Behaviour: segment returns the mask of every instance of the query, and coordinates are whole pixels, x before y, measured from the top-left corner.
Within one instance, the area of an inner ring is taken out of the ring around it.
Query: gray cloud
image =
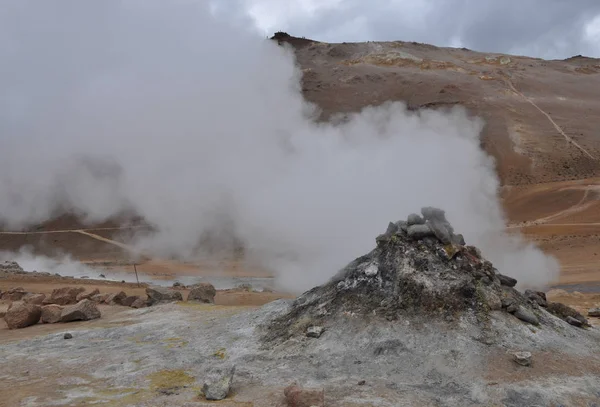
[[[262,29],[285,30],[293,34],[330,42],[380,40],[398,40],[424,42],[440,46],[462,46],[479,51],[513,53],[548,58],[564,58],[578,54],[600,57],[600,40],[586,35],[586,27],[596,18],[596,24],[600,27],[600,2],[596,0],[565,1],[561,0],[509,0],[505,1],[489,0],[414,0],[410,1],[386,0],[338,0],[335,5],[302,13],[300,4],[314,4],[305,0],[289,0],[298,7],[276,7],[273,0],[243,0],[247,8],[261,3],[263,15],[254,16]]]

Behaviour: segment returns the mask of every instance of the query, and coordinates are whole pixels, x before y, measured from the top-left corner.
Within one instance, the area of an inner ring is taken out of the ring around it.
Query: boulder
[[[156,286],[146,288],[146,293],[148,297],[147,305],[154,305],[160,303],[174,302],[179,301],[183,301],[183,298],[181,292]]]
[[[539,306],[546,307],[548,306],[545,293],[529,290],[525,290],[524,294],[528,299],[534,303],[538,304]]]
[[[44,300],[44,304],[49,304],[66,305],[73,304],[77,303],[77,296],[86,289],[82,287],[61,287],[63,288],[54,289],[50,297]]]
[[[515,287],[517,283],[517,280],[511,277],[506,276],[499,273],[496,273],[496,277],[500,280],[501,285],[509,287]]]
[[[206,400],[223,400],[228,396],[235,371],[235,366],[219,369],[213,370],[209,375],[202,388],[202,391]]]
[[[216,294],[216,290],[212,284],[206,283],[201,283],[199,284],[195,284],[189,293],[186,301],[195,301],[205,303],[214,303],[214,298]]]
[[[135,308],[144,308],[148,306],[147,304],[147,300],[144,300],[140,298],[137,298],[130,306],[130,307]]]
[[[583,326],[583,322],[571,316],[567,316],[565,320],[565,321],[571,325],[578,327],[582,327]]]
[[[22,302],[14,302],[5,314],[4,318],[9,329],[20,329],[37,324],[41,316],[41,306],[34,304],[29,304]]]
[[[324,328],[320,326],[309,326],[306,332],[306,336],[308,337],[315,338],[319,338],[322,334],[324,330]]]
[[[531,366],[532,360],[532,354],[529,352],[516,352],[514,353],[513,354],[513,360],[518,364],[522,366]]]
[[[27,293],[22,287],[17,287],[15,288],[9,289],[9,290],[3,293],[1,298],[2,300],[13,301],[19,301],[23,299]]]
[[[41,323],[47,323],[51,324],[60,322],[61,317],[62,313],[64,307],[55,304],[46,305],[42,306],[41,311]]]
[[[408,227],[407,232],[409,238],[416,240],[422,239],[426,237],[434,236],[433,232],[427,224],[415,224],[417,225],[412,225]]]
[[[593,308],[588,310],[588,316],[593,317],[600,317],[600,308]]]
[[[420,215],[413,213],[409,215],[406,222],[407,222],[407,226],[418,225],[426,224],[425,223],[425,221]]]
[[[71,333],[66,333],[63,335],[63,339],[68,340],[68,339],[72,339],[73,337]]]
[[[531,311],[527,309],[522,306],[518,306],[516,311],[514,312],[514,316],[523,321],[534,325],[538,325],[539,321],[536,315]]]
[[[294,384],[284,388],[284,395],[288,407],[324,407],[324,389],[305,389]]]
[[[105,302],[109,295],[108,293],[103,293],[105,294],[98,294],[94,295],[89,299],[98,304],[103,303]]]
[[[120,305],[131,307],[131,306],[135,301],[139,299],[139,296],[128,296],[122,300]]]
[[[392,222],[389,222],[388,227],[385,233],[387,235],[392,235],[399,231],[399,226],[396,224]]]
[[[96,305],[92,300],[84,299],[76,304],[63,308],[61,315],[60,322],[85,321],[100,318],[101,314]]]
[[[39,294],[27,293],[23,298],[23,302],[30,304],[41,305],[42,305],[43,301],[45,300],[46,296],[45,294]]]
[[[82,292],[77,295],[76,300],[78,302],[84,299],[90,299],[94,296],[100,294],[99,288],[98,290],[97,288],[92,291],[88,292]]]
[[[556,316],[566,321],[567,321],[567,317],[571,317],[579,321],[584,325],[588,325],[588,321],[584,316],[574,309],[566,305],[561,303],[552,302],[548,304],[547,310]]]
[[[127,294],[122,291],[118,293],[112,293],[108,295],[104,302],[107,304],[114,305],[123,305],[122,302],[127,298]]]

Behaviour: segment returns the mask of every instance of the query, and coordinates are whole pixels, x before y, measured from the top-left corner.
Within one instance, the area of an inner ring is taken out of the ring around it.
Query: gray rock
[[[65,333],[63,337],[65,340],[72,339],[73,337],[71,333]]]
[[[108,295],[104,302],[107,304],[114,305],[123,305],[122,302],[127,298],[127,294],[123,291],[116,293],[112,293]]]
[[[513,360],[518,364],[522,366],[531,366],[532,360],[532,354],[529,352],[516,352],[514,353],[513,354]]]
[[[460,244],[459,240],[454,236],[452,227],[446,219],[444,210],[432,207],[425,207],[421,209],[421,213],[436,236],[442,243],[447,245],[453,243]]]
[[[514,314],[514,316],[523,321],[534,325],[538,325],[539,321],[535,314],[531,311],[521,306],[518,306],[518,308]]]
[[[398,225],[391,222],[388,225],[388,227],[385,234],[387,235],[391,235],[396,233],[397,232],[399,228]]]
[[[582,321],[570,316],[567,316],[565,320],[565,321],[571,325],[578,327],[582,327],[583,325]]]
[[[455,235],[453,240],[455,240],[457,244],[462,245],[462,246],[466,245],[466,243],[463,235],[462,234],[458,234],[456,235]]]
[[[101,314],[94,302],[88,299],[84,299],[76,304],[66,307],[62,310],[60,322],[85,321],[100,318]]]
[[[409,215],[406,222],[407,222],[407,226],[418,225],[420,225],[425,224],[425,220],[420,216],[417,214],[414,213]]]
[[[593,308],[588,310],[588,316],[593,317],[600,317],[600,308]]]
[[[541,292],[538,292],[530,290],[525,290],[524,295],[531,301],[539,305],[539,306],[546,307],[548,306],[546,299],[545,293]]]
[[[154,305],[160,303],[165,303],[172,302],[183,301],[183,298],[181,292],[168,289],[162,287],[154,286],[146,288],[146,293],[148,297],[148,305]]]
[[[496,273],[496,278],[497,276],[501,284],[508,287],[515,287],[517,283],[517,280],[511,277],[506,276],[499,273]]]
[[[402,231],[402,232],[406,233],[408,229],[408,223],[405,221],[399,221],[395,223],[398,227],[398,232]]]
[[[140,298],[138,298],[129,306],[132,308],[137,308],[135,309],[143,308],[147,307],[147,300],[144,300]]]
[[[427,224],[416,224],[408,227],[407,233],[409,238],[416,240],[422,239],[426,237],[433,236],[434,234],[433,232]]]
[[[506,307],[507,312],[511,313],[515,313],[517,310],[518,312],[519,306],[516,304],[511,304]]]
[[[198,283],[200,284],[195,284],[189,293],[186,301],[195,301],[203,303],[214,303],[214,298],[216,294],[216,289],[212,284],[208,283]]]
[[[320,326],[312,326],[307,329],[306,334],[307,337],[315,338],[319,338],[322,334],[324,330],[324,328]]]
[[[235,366],[233,366],[228,368],[216,369],[212,371],[202,387],[202,391],[206,400],[223,400],[228,396],[235,371]]]

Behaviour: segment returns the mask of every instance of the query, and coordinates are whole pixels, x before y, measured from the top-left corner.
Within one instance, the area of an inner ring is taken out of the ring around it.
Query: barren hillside
[[[472,113],[485,119],[481,146],[495,159],[497,171],[503,186],[502,194],[510,228],[523,231],[549,253],[557,256],[563,268],[562,283],[599,282],[597,245],[600,241],[600,223],[598,193],[600,186],[600,136],[597,129],[600,123],[600,101],[597,96],[600,88],[600,60],[578,56],[563,60],[549,61],[521,56],[479,53],[467,49],[441,48],[430,45],[397,41],[329,44],[277,33],[273,38],[281,45],[292,47],[303,73],[302,86],[304,97],[322,108],[321,119],[327,120],[334,115],[355,112],[369,105],[378,105],[388,101],[405,101],[410,109],[435,108],[443,109],[455,105],[462,105]],[[127,248],[122,245],[132,233],[130,222],[118,219],[98,225],[85,225],[74,216],[64,216],[19,234],[0,234],[0,250],[15,250],[26,244],[33,245],[39,253],[67,252],[82,260],[122,258],[127,256]],[[127,224],[125,231],[118,226]],[[140,227],[137,219],[133,226]]]

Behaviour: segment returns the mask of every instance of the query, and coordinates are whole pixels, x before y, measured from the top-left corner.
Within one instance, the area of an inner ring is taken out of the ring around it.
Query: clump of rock
[[[73,304],[77,303],[77,296],[86,290],[82,287],[61,287],[63,288],[54,289],[50,297],[44,300],[44,304],[49,304],[66,305]]]
[[[34,304],[29,304],[22,302],[15,302],[11,304],[4,317],[6,323],[9,329],[20,329],[37,324],[41,316],[41,306]]]
[[[390,321],[419,316],[429,319],[434,318],[445,321],[455,321],[457,316],[464,312],[475,316],[481,326],[485,325],[491,312],[500,312],[510,316],[527,324],[540,325],[546,320],[549,324],[554,315],[569,323],[574,324],[570,317],[586,325],[587,321],[574,310],[561,304],[548,303],[544,292],[528,291],[521,293],[515,289],[517,282],[514,278],[500,274],[490,261],[486,260],[477,248],[466,244],[463,235],[456,234],[441,208],[426,207],[421,209],[421,215],[411,214],[406,221],[390,222],[385,233],[376,238],[376,247],[371,252],[352,261],[328,282],[305,293],[294,301],[289,311],[277,317],[265,325],[264,342],[284,341],[291,337],[307,333],[307,328],[314,326],[327,328],[328,320],[332,321],[339,315],[359,315]],[[310,337],[317,337],[311,331]]]
[[[64,308],[61,313],[60,322],[85,321],[96,319],[101,317],[101,314],[94,302],[88,299],[84,299],[76,304]]]
[[[2,295],[1,299],[7,301],[19,301],[28,293],[21,287],[18,287],[10,289],[7,291],[2,293]]]
[[[214,298],[216,294],[216,290],[212,284],[206,283],[200,283],[192,286],[187,298],[187,301],[194,301],[204,303],[214,303]]]
[[[40,322],[50,324],[59,323],[61,318],[62,312],[64,307],[55,304],[51,304],[42,306],[41,311],[41,317]]]
[[[146,288],[146,293],[148,297],[147,305],[155,305],[155,304],[172,302],[183,301],[183,298],[181,292],[169,289],[162,287],[155,286]]]
[[[235,371],[235,366],[231,366],[233,367],[217,368],[210,372],[202,388],[202,392],[206,400],[223,400],[228,396]]]

